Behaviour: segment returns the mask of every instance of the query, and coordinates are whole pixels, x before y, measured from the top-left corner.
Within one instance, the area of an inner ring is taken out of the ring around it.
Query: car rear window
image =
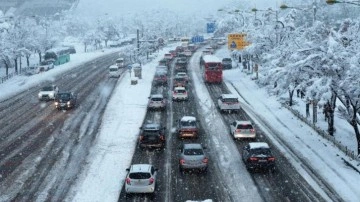
[[[185,155],[203,155],[203,150],[201,149],[186,149],[184,152]]]
[[[253,126],[249,124],[239,124],[237,127],[237,129],[253,129]]]
[[[192,126],[192,127],[196,126],[196,122],[192,121],[181,121],[181,126],[186,127]]]
[[[254,149],[251,149],[251,153],[258,155],[261,154],[267,155],[271,155],[271,153],[270,149],[262,148],[258,148]]]
[[[151,98],[152,101],[162,101],[164,99],[160,98]]]
[[[237,98],[226,98],[221,100],[224,102],[234,103],[238,102],[238,99]]]
[[[176,90],[177,93],[179,93],[183,94],[187,91],[183,90]]]
[[[137,172],[135,173],[130,173],[129,176],[131,179],[149,179],[151,177],[150,173]]]
[[[53,91],[54,88],[50,86],[46,86],[48,87],[44,87],[43,86],[42,91]]]

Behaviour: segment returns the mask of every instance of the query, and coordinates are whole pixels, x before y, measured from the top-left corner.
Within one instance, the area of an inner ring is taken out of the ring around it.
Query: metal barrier
[[[316,132],[324,138],[333,143],[336,147],[342,151],[348,156],[354,160],[360,161],[360,157],[355,154],[355,151],[351,150],[346,146],[345,146],[340,142],[336,140],[334,136],[330,136],[328,133],[317,126],[315,125],[299,112],[296,110],[295,110],[286,104],[283,104],[282,102],[282,106],[286,108],[290,111],[296,116],[309,126],[313,128]]]

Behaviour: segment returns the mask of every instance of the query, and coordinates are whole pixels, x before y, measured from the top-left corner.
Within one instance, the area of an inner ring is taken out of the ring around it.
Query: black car
[[[242,158],[248,170],[264,169],[274,171],[275,169],[275,158],[272,154],[271,150],[268,144],[264,142],[249,142],[243,149],[243,151]]]
[[[140,129],[141,129],[139,137],[139,144],[140,148],[164,148],[165,146],[165,127],[162,127],[160,124],[156,123],[145,123],[142,128],[141,126]]]
[[[59,92],[55,98],[55,105],[56,109],[60,110],[63,109],[71,109],[75,107],[76,105],[76,95],[72,92],[61,92],[60,94]]]
[[[232,69],[232,59],[230,58],[224,58],[223,57],[222,62],[223,69]]]

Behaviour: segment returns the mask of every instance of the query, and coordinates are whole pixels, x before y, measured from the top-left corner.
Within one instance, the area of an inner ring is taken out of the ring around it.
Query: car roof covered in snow
[[[250,149],[267,148],[266,149],[270,148],[269,147],[269,145],[267,143],[263,142],[251,142],[250,144],[249,142]]]
[[[181,119],[181,121],[196,121],[196,118],[192,116],[183,116]]]

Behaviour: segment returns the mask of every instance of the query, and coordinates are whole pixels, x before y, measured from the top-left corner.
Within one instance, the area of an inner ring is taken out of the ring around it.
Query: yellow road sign
[[[233,34],[228,34],[228,49],[233,50],[239,50],[243,49],[250,44],[250,43],[246,41],[246,34],[244,33],[231,33]]]

